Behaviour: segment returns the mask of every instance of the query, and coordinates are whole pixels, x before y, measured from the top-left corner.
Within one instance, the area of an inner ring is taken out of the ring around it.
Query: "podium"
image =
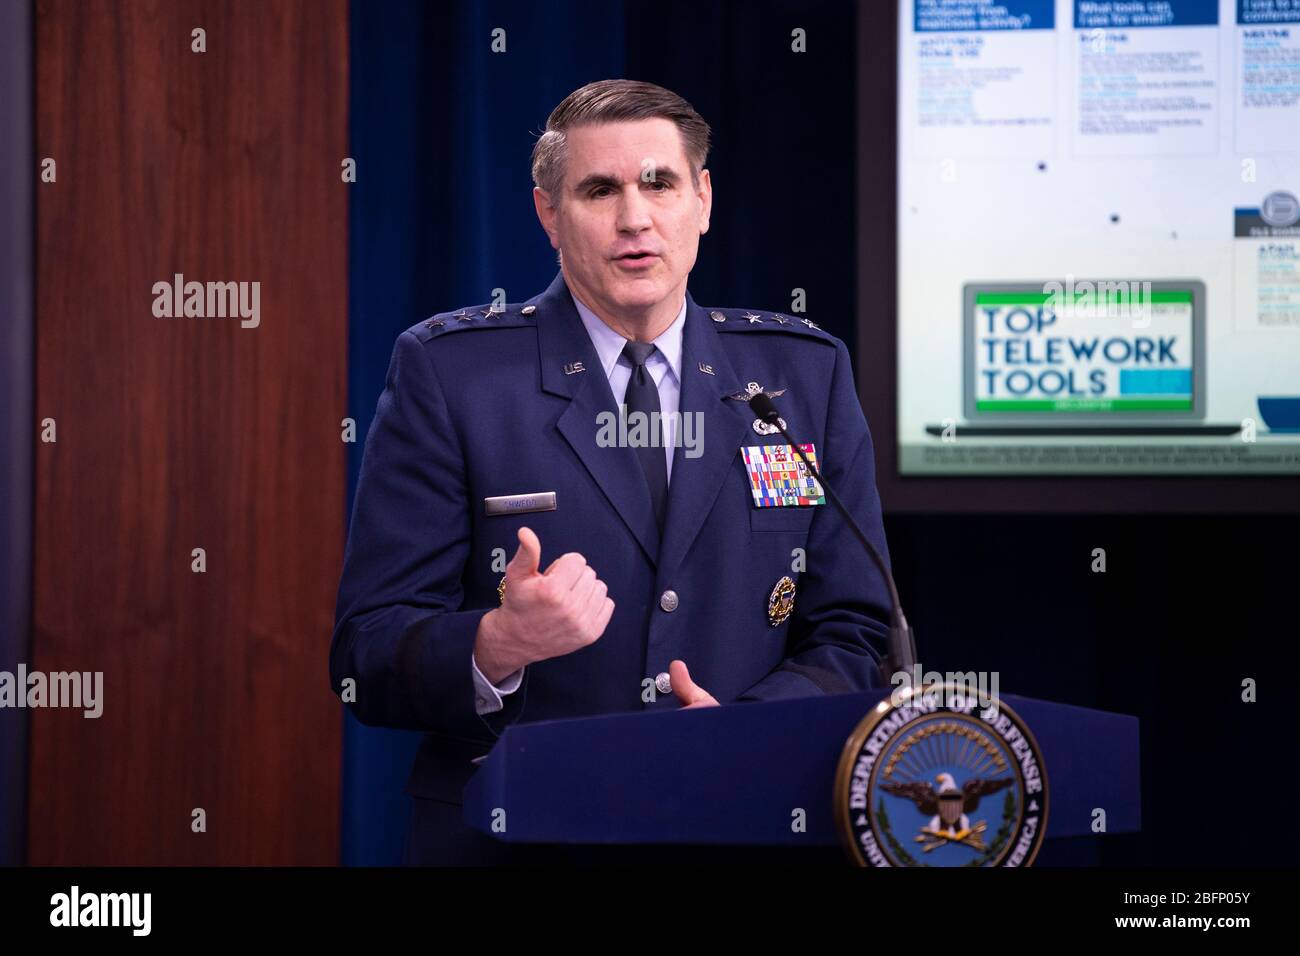
[[[464,819],[468,825],[508,843],[832,847],[843,843],[832,809],[836,770],[847,739],[867,713],[892,690],[885,688],[859,693],[658,712],[616,714],[512,725],[503,733],[464,791]],[[1050,799],[1045,841],[1092,835],[1096,809],[1104,809],[1106,834],[1137,832],[1140,827],[1138,719],[1134,717],[1006,694],[999,696],[1029,727],[1041,750]],[[790,824],[798,809],[804,810],[805,830],[799,831]]]

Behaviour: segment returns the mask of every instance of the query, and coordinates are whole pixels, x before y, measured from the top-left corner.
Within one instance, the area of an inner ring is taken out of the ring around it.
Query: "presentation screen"
[[[899,20],[898,240],[898,450],[901,475],[1048,474],[1244,475],[1300,472],[1300,0],[1004,0],[903,0]]]

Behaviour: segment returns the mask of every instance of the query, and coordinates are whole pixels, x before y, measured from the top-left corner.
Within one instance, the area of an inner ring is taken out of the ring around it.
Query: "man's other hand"
[[[685,710],[694,707],[719,706],[719,702],[714,697],[691,680],[688,669],[683,660],[673,660],[669,666],[669,674],[672,691],[680,700]]]

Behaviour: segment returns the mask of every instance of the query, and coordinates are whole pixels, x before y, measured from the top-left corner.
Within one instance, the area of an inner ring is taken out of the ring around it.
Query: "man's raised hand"
[[[532,530],[524,526],[518,530],[519,548],[507,566],[503,604],[482,617],[476,639],[474,654],[477,665],[490,682],[497,683],[528,663],[568,654],[595,642],[604,632],[614,611],[614,602],[607,595],[607,588],[580,553],[569,552],[555,559],[544,572],[539,572],[541,542]]]

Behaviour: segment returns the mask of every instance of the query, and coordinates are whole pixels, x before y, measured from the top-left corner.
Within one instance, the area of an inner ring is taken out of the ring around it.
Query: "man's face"
[[[696,259],[700,235],[708,230],[712,190],[707,169],[700,172],[698,188],[693,185],[680,133],[670,119],[653,119],[579,126],[566,130],[567,152],[561,196],[553,197],[539,189],[533,190],[538,215],[553,247],[561,251],[564,272],[575,293],[594,309],[615,315],[640,314],[669,299],[674,308]]]

